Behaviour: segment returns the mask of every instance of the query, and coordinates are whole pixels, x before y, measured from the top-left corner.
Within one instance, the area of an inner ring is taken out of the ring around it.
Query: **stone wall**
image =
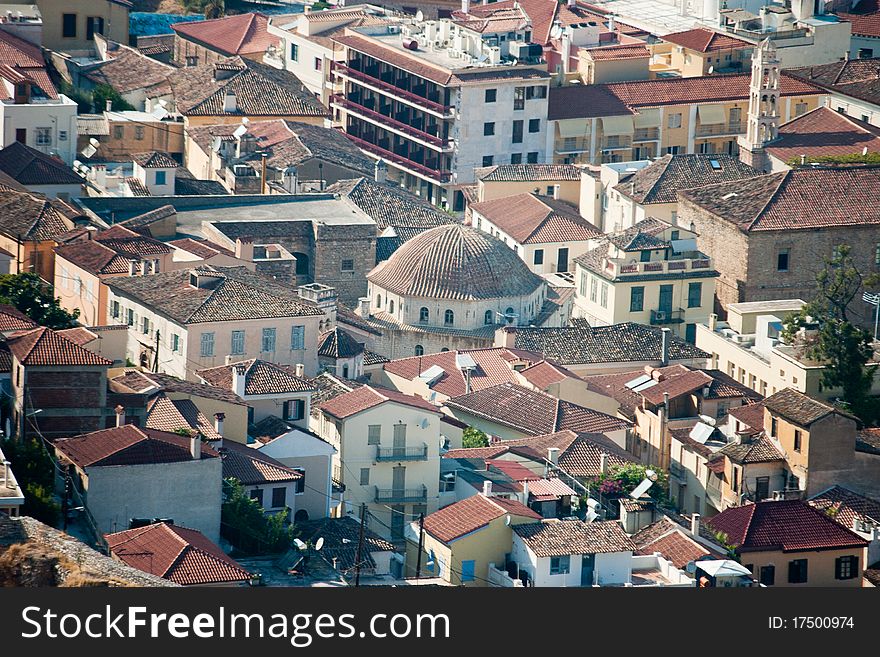
[[[366,274],[376,266],[376,251],[377,229],[376,224],[342,225],[326,225],[316,222],[314,226],[314,254],[311,265],[313,281],[334,287],[337,291],[339,300],[350,307],[356,307],[359,299],[367,294]],[[342,269],[343,260],[352,260],[353,269],[347,272]]]

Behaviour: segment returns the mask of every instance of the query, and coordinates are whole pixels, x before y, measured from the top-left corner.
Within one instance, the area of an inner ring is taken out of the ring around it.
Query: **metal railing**
[[[670,310],[664,309],[656,309],[650,311],[650,324],[655,325],[659,325],[675,323],[679,323],[683,321],[684,309],[674,309]]]
[[[744,132],[744,124],[740,121],[731,121],[725,124],[716,124],[700,125],[695,128],[695,136],[699,137],[710,136],[737,135]]]
[[[363,72],[341,63],[333,63],[333,70],[339,72],[344,76],[363,82],[391,95],[399,100],[403,100],[446,116],[452,115],[453,108],[418,95]]]
[[[377,155],[406,169],[409,169],[434,180],[443,183],[448,182],[451,177],[450,172],[434,169],[413,161],[377,145],[348,133],[344,133],[346,137],[351,140],[362,149]]]
[[[406,489],[383,489],[375,487],[375,503],[389,503],[393,504],[408,503],[427,503],[427,489],[424,485],[416,488]]]
[[[384,448],[377,446],[376,453],[376,461],[408,461],[427,460],[428,456],[428,447],[426,443],[420,446]]]
[[[384,127],[400,132],[442,149],[451,147],[450,142],[430,133],[413,127],[380,112],[375,111],[364,104],[335,93],[331,98],[331,102],[358,113],[366,118],[377,122]]]

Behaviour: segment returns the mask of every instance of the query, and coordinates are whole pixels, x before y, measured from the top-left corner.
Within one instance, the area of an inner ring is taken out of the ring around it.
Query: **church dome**
[[[440,299],[477,300],[527,296],[544,284],[543,279],[531,272],[527,266],[511,248],[492,236],[461,224],[449,224],[424,231],[406,242],[393,253],[391,257],[374,268],[367,277],[372,284],[397,295]]]

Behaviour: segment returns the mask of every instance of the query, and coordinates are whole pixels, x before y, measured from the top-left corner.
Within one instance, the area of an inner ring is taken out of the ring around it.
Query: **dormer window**
[[[192,287],[197,288],[198,288],[198,276],[195,272],[191,272],[189,276],[189,282]]]

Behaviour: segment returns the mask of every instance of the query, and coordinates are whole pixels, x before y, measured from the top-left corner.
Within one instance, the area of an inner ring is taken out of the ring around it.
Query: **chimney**
[[[708,327],[711,332],[715,332],[717,327],[717,323],[718,315],[715,313],[711,313],[709,316]]]
[[[233,365],[231,369],[232,371],[232,391],[240,397],[243,397],[245,393],[246,374],[239,369],[239,366]]]
[[[513,348],[515,344],[516,332],[516,328],[514,327],[505,326],[499,329],[501,340],[499,345],[498,332],[496,332],[496,341],[495,339],[496,346],[502,346],[508,348]]]
[[[561,37],[561,47],[562,69],[563,74],[567,74],[571,72],[570,68],[571,52],[571,35],[568,29],[566,28]]]
[[[129,263],[129,275],[134,277],[137,273],[137,269],[138,261],[136,260],[130,260]]]
[[[567,6],[570,8],[575,8],[576,6],[576,0],[567,0]]]
[[[385,183],[387,180],[387,165],[382,159],[378,159],[374,166],[374,175],[376,183]]]
[[[116,419],[116,427],[121,427],[125,425],[125,409],[122,405],[118,405],[115,407]]]
[[[662,328],[661,355],[661,366],[667,366],[669,363],[669,342],[670,328]]]
[[[800,163],[803,167],[806,163],[806,156],[805,154],[801,154],[800,159]]]
[[[233,113],[237,111],[237,102],[235,94],[231,92],[226,92],[223,103],[224,105],[222,110],[226,113]]]
[[[464,370],[465,388],[465,394],[469,394],[471,391],[471,370],[472,369],[468,368]]]
[[[358,315],[364,318],[369,317],[370,313],[370,301],[369,297],[362,297],[358,299]]]
[[[616,27],[615,22],[615,18],[613,14],[610,14],[608,18],[608,28],[611,33],[615,32]]]
[[[607,455],[604,451],[600,455],[600,472],[604,474],[607,472]]]
[[[197,432],[193,432],[195,433],[190,437],[190,452],[193,460],[199,460],[201,457],[201,440],[200,436]]]
[[[560,192],[561,186],[560,184],[556,184],[554,185],[553,186],[553,197],[555,200],[559,200],[560,196]]]
[[[693,513],[691,519],[691,533],[695,536],[699,536],[700,528],[700,515],[696,513]]]
[[[487,480],[483,482],[483,495],[486,497],[492,497],[492,482]]]
[[[222,438],[223,434],[223,427],[225,416],[225,414],[221,412],[214,413],[215,423],[215,430]]]
[[[5,459],[3,464],[4,468],[3,473],[4,478],[4,482],[7,488],[13,488],[14,486],[12,479],[11,472],[11,462]]]
[[[550,447],[547,451],[547,459],[551,464],[556,465],[558,464],[559,448],[555,447]]]
[[[295,366],[295,375],[300,378],[304,377],[304,364],[302,363],[297,363]]]
[[[524,504],[528,504],[529,496],[529,484],[528,480],[524,480],[522,483],[524,502]]]
[[[105,103],[105,111],[108,112],[112,111],[112,100],[108,99],[107,99]]]
[[[235,244],[235,257],[240,260],[248,262],[253,262],[254,256],[254,246],[252,237],[237,237]]]
[[[465,14],[469,14],[470,1],[468,0],[462,0],[461,5],[461,12]]]

